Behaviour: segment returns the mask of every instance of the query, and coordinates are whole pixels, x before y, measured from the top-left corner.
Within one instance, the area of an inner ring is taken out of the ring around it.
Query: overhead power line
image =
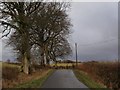
[[[99,44],[103,44],[108,43],[112,41],[120,39],[120,38],[115,38],[111,39],[102,41],[89,44],[79,44],[79,46],[89,46]]]

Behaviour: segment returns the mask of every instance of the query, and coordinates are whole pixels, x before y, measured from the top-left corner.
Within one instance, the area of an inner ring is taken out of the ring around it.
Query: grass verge
[[[30,81],[16,86],[15,88],[40,88],[44,82],[54,71],[55,70],[50,69],[52,70],[49,70],[47,74],[37,79],[33,80]]]
[[[79,70],[73,70],[75,75],[78,79],[80,81],[86,85],[86,86],[92,90],[99,90],[103,89],[106,90],[110,90],[104,87],[106,86],[103,86],[103,85],[96,82],[89,76],[84,72]]]

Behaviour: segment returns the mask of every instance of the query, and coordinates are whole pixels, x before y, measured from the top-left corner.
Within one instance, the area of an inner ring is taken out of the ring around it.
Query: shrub
[[[6,66],[4,67],[3,65],[2,70],[2,79],[6,80],[10,80],[17,79],[19,72],[19,71],[18,67],[12,67]]]
[[[118,72],[118,67],[120,67],[120,65],[118,65],[118,62],[108,63],[110,62],[106,63],[100,63],[92,62],[89,62],[81,64],[78,68],[79,69],[86,72],[92,77],[96,80],[99,81],[105,85],[109,88],[111,88],[115,90],[115,89],[119,87],[118,85],[120,84],[120,81],[117,80],[119,80],[118,77],[119,70]]]

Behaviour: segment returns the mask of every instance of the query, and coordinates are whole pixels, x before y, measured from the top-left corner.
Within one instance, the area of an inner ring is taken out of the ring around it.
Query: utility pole
[[[78,65],[77,54],[77,43],[75,43],[75,47],[76,57],[76,68]]]

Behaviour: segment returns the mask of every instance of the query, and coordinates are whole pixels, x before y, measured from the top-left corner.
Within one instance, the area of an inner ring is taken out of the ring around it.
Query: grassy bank
[[[16,86],[15,88],[40,88],[46,79],[52,74],[54,70],[51,69],[49,70],[40,77],[39,77],[36,79],[34,79],[28,82],[24,83],[21,84]]]
[[[111,90],[115,90],[119,89],[119,84],[120,80],[118,79],[119,71],[118,71],[120,67],[120,63],[116,61],[113,61],[109,62],[111,61],[103,62],[89,61],[90,62],[85,62],[81,64],[78,66],[78,70],[85,72],[95,81],[99,83],[101,83],[108,88],[113,89]]]
[[[88,88],[91,88],[91,90],[93,89],[96,90],[101,90],[101,88],[106,88],[101,84],[96,82],[89,76],[84,72],[79,70],[73,70],[75,74],[78,79],[79,80],[85,84]],[[108,90],[108,89],[107,88],[107,90]]]
[[[16,64],[1,62],[0,63],[1,67],[0,68],[2,71],[2,88],[34,88],[34,87],[36,88],[41,86],[42,84],[54,70],[48,68],[40,69],[36,69],[35,71],[28,75],[23,73],[24,72],[20,72],[20,65]]]

